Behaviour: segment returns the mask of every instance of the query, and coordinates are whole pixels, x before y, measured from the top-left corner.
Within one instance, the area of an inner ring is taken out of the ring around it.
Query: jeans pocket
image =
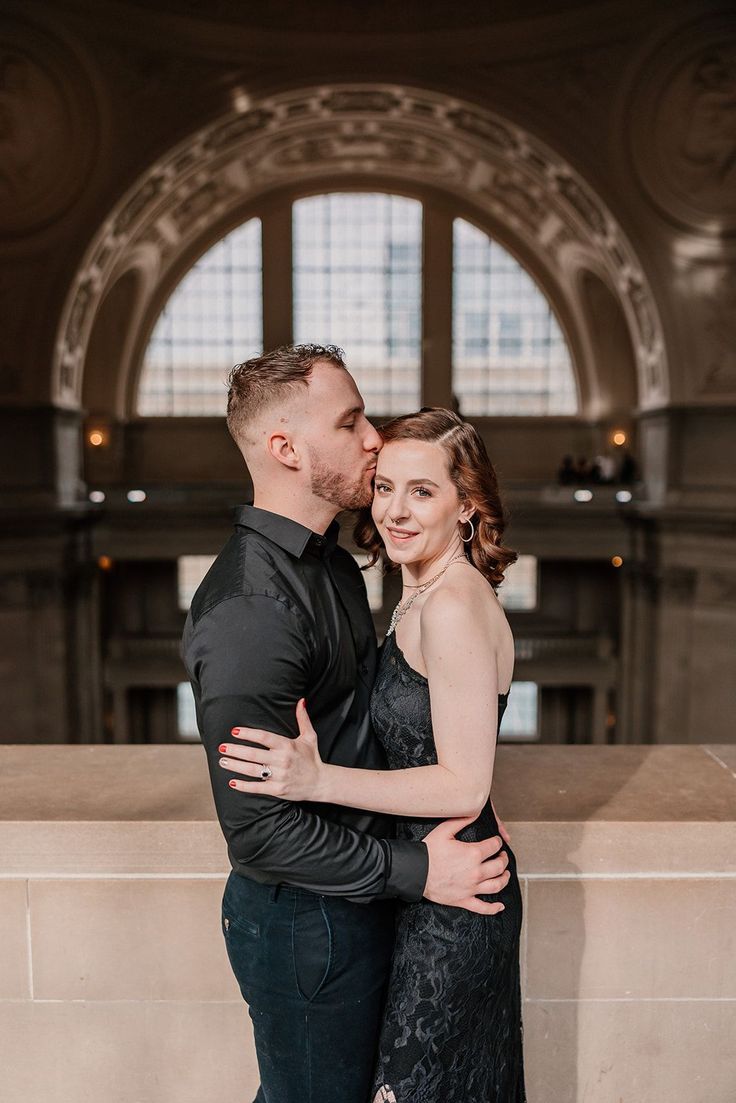
[[[226,937],[231,927],[235,927],[241,932],[258,939],[259,933],[259,926],[246,918],[223,914],[222,919],[223,931]]]
[[[333,955],[333,931],[324,901],[320,898],[297,897],[294,902],[292,925],[292,948],[294,968],[297,989],[302,998],[308,1001],[314,1000],[324,986],[329,974]]]

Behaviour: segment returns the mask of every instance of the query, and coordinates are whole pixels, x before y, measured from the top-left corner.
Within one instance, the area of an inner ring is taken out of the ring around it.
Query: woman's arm
[[[495,644],[486,618],[479,618],[471,598],[455,588],[444,587],[427,598],[421,613],[421,645],[428,675],[434,736],[439,764],[400,770],[369,770],[340,767],[320,761],[316,737],[302,700],[297,707],[300,736],[294,742],[262,732],[241,732],[240,736],[264,744],[263,752],[239,747],[237,757],[220,760],[223,767],[237,773],[257,776],[262,765],[268,764],[273,776],[263,781],[230,781],[231,786],[247,792],[256,791],[287,799],[317,801],[405,816],[440,818],[464,816],[476,817],[487,802],[491,787],[496,741],[498,691]],[[226,745],[223,753],[232,754],[232,745]]]

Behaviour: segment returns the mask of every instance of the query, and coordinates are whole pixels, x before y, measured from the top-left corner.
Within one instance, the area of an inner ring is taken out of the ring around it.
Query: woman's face
[[[447,454],[440,444],[411,440],[388,442],[379,453],[372,510],[372,516],[390,559],[398,563],[432,562],[457,545],[460,537],[458,522],[467,519],[472,510],[467,503],[462,503],[449,474]]]

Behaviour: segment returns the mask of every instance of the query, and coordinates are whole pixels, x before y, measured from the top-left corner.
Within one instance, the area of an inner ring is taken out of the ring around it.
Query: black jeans
[[[265,886],[231,871],[222,901],[222,926],[230,962],[253,1021],[261,1084],[254,1103],[368,1103],[375,1063],[377,1043],[394,939],[395,902],[391,900],[362,904],[281,886]]]

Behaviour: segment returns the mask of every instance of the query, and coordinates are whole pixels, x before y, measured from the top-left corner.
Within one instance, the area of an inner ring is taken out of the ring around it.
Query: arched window
[[[421,282],[422,204],[416,200],[389,194],[334,193],[299,199],[293,205],[293,238],[294,334],[296,342],[334,343],[346,350],[349,365],[371,414],[400,414],[420,406],[421,374]]]
[[[455,219],[453,239],[453,391],[464,416],[573,414],[577,409],[575,380],[567,344],[548,300],[521,264],[486,234],[463,219]]]
[[[224,416],[226,405],[225,378],[233,365],[262,351],[262,272],[260,219],[253,218],[225,237],[200,258],[174,291],[157,322],[147,348],[139,387],[137,413],[142,416]]]
[[[437,277],[443,286],[453,285],[452,321],[431,320],[433,326],[452,327],[452,365],[446,362],[445,404],[456,399],[464,416],[572,414],[578,409],[574,374],[569,349],[547,297],[521,264],[481,230],[450,212],[445,216],[453,226],[452,273],[423,272],[423,205],[420,200],[386,193],[336,192],[288,200],[292,216],[278,221],[281,235],[290,222],[293,296],[279,300],[277,312],[296,341],[341,345],[372,416],[389,416],[417,409],[422,403],[422,289]],[[268,251],[267,223],[254,217],[221,240],[197,262],[172,295],[157,322],[146,352],[138,393],[137,413],[142,416],[224,415],[226,402],[225,379],[232,365],[258,353],[263,347],[262,249]],[[435,343],[450,349],[449,333]]]

